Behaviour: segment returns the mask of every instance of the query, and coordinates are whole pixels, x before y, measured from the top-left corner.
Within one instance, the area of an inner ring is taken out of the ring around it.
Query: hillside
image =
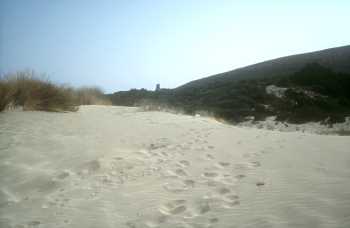
[[[317,63],[323,66],[331,69],[337,72],[350,73],[350,45],[341,47],[327,49],[319,51],[283,57],[259,63],[245,67],[207,77],[187,83],[175,89],[177,90],[190,89],[201,89],[217,87],[223,84],[230,83],[240,80],[257,79],[266,77],[283,76],[288,76],[300,70],[306,65],[312,63]]]
[[[216,117],[232,122],[241,122],[247,119],[262,120],[269,116],[276,116],[278,120],[293,123],[304,123],[310,121],[323,121],[328,124],[344,121],[346,116],[350,116],[350,45],[321,51],[281,58],[257,64],[225,73],[193,81],[174,89],[161,90],[156,92],[144,90],[133,90],[115,93],[109,96],[114,105],[136,106],[143,105],[181,110],[185,113],[190,114],[205,112]]]

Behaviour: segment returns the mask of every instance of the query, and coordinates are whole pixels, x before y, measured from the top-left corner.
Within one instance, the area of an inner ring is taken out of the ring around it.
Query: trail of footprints
[[[230,162],[217,160],[211,152],[216,148],[212,145],[208,145],[206,138],[210,133],[192,130],[190,136],[194,140],[180,144],[174,144],[166,138],[161,138],[145,146],[144,149],[135,152],[135,156],[130,158],[114,157],[105,161],[98,159],[87,162],[75,172],[71,171],[63,171],[56,176],[57,181],[64,181],[74,176],[75,181],[71,184],[78,186],[76,187],[84,186],[85,198],[92,200],[97,199],[105,187],[115,188],[128,182],[142,178],[147,175],[162,175],[166,181],[162,186],[164,190],[172,194],[173,198],[158,206],[158,210],[156,214],[144,219],[137,221],[126,221],[125,226],[130,228],[147,227],[162,227],[167,224],[177,224],[177,227],[209,227],[213,224],[220,222],[220,218],[215,216],[217,210],[228,210],[237,207],[240,203],[239,195],[235,193],[234,187],[236,182],[246,177],[245,169],[260,167],[259,161],[252,161],[246,164],[231,164]],[[57,216],[63,218],[66,216],[62,212],[62,208],[69,206],[71,200],[65,196],[65,189],[61,188],[48,199],[46,204],[42,204],[42,208],[53,207],[57,208]],[[200,176],[193,176],[190,170],[193,163],[185,159],[186,152],[193,152],[193,150],[199,150],[204,162],[210,164],[201,171]],[[184,191],[187,195],[192,195],[189,199],[183,196]],[[69,224],[69,220],[64,218],[64,224]],[[137,162],[128,160],[136,158]],[[247,160],[252,157],[246,156]]]
[[[240,203],[239,195],[235,193],[235,183],[246,177],[245,171],[251,168],[258,168],[261,164],[253,159],[250,154],[242,155],[246,158],[251,161],[247,163],[233,165],[229,162],[225,161],[218,161],[210,151],[216,148],[208,143],[206,139],[210,134],[210,131],[204,133],[191,129],[189,135],[196,138],[192,141],[178,145],[172,145],[164,139],[150,145],[148,149],[150,156],[146,156],[151,159],[155,159],[155,157],[160,157],[164,160],[157,159],[160,161],[167,162],[172,169],[163,170],[163,176],[167,177],[168,181],[162,185],[164,190],[174,194],[174,199],[168,201],[158,206],[158,214],[153,216],[144,223],[148,227],[162,227],[166,224],[177,224],[177,227],[210,227],[214,224],[220,222],[220,218],[214,216],[216,211],[224,209],[229,209],[236,208]],[[209,161],[211,165],[203,170],[200,177],[191,177],[187,169],[191,167],[191,162],[182,158],[185,150],[200,150],[204,155],[204,160]],[[196,188],[207,188],[208,194],[201,195],[194,197]],[[192,197],[189,199],[178,197],[183,196],[182,192],[187,192],[193,191]],[[134,221],[128,221],[125,226],[133,228],[139,227]],[[198,218],[202,221],[208,221],[205,223],[202,222],[198,223]]]
[[[93,160],[85,164],[80,170],[75,173],[71,171],[64,171],[55,177],[60,181],[64,181],[74,176],[79,178],[75,184],[76,185],[84,183],[87,198],[92,200],[97,198],[102,191],[103,187],[117,187],[129,181],[144,177],[146,175],[161,175],[166,178],[166,182],[162,186],[164,190],[172,194],[173,198],[158,206],[158,211],[154,215],[135,221],[126,221],[125,226],[129,228],[148,227],[153,228],[176,224],[176,227],[196,227],[200,228],[209,227],[220,222],[220,218],[215,216],[217,211],[236,208],[240,203],[239,195],[235,193],[235,183],[246,177],[245,170],[258,167],[262,164],[252,159],[250,155],[242,155],[252,162],[241,164],[231,164],[230,162],[217,160],[211,152],[215,147],[208,144],[206,138],[210,134],[205,132],[204,135],[197,131],[193,130],[191,136],[196,138],[192,141],[180,144],[172,144],[167,138],[161,138],[150,144],[143,149],[135,152],[135,157],[131,159],[138,159],[138,163],[128,161],[128,158],[118,157],[114,157],[106,164],[99,160]],[[65,189],[61,188],[56,194],[52,194],[47,203],[42,205],[43,208],[52,207],[57,208],[57,216],[62,218],[64,223],[68,225],[70,222],[63,213],[63,208],[69,206],[71,200],[65,196]],[[189,170],[193,164],[184,158],[186,151],[193,152],[193,150],[200,150],[204,160],[209,166],[204,168],[199,176],[193,176]],[[184,191],[188,195],[192,196],[188,199],[183,196]],[[199,191],[203,195],[197,195],[199,189],[206,189],[206,191]],[[33,222],[29,227],[35,227],[39,225]]]

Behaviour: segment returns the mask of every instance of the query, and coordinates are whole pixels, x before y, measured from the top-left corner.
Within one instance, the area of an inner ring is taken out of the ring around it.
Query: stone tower
[[[160,84],[156,84],[156,86],[155,91],[159,91],[160,89]]]

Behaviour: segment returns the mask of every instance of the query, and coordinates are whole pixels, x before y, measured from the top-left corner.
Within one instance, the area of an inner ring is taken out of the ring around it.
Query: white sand
[[[83,106],[78,113],[56,113],[12,111],[0,114],[0,227],[44,227],[105,228],[174,227],[313,227],[350,227],[350,137],[316,135],[297,132],[282,132],[243,128],[226,125],[210,119],[158,112],[142,112],[135,108]]]

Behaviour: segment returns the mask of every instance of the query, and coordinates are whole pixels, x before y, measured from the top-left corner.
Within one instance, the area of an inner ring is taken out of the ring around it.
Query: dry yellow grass
[[[100,88],[96,87],[84,87],[77,89],[75,92],[77,98],[77,102],[81,105],[111,105],[111,101],[105,97],[104,93],[103,92]]]
[[[106,105],[110,104],[109,100],[106,98],[101,90],[97,88],[88,88],[74,89],[68,86],[62,86],[54,84],[44,77],[38,75],[31,71],[22,71],[11,74],[7,74],[0,79],[0,112],[12,106],[21,106],[25,110],[36,110],[60,112],[65,111],[77,111],[79,105],[100,104]]]

